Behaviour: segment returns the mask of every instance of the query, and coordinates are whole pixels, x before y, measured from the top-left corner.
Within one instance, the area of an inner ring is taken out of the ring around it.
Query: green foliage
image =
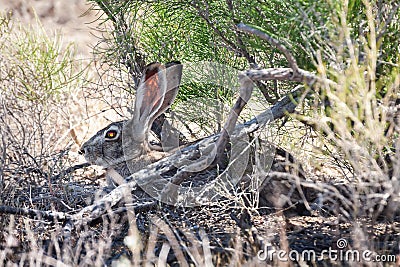
[[[278,55],[276,50],[265,41],[237,32],[235,25],[240,22],[255,25],[263,29],[273,37],[285,43],[298,60],[300,67],[307,69],[315,69],[318,52],[322,53],[325,59],[333,59],[340,33],[337,29],[338,24],[348,25],[351,32],[350,36],[354,42],[362,42],[360,34],[364,34],[366,19],[364,4],[359,0],[345,1],[333,0],[324,2],[306,1],[286,1],[268,0],[252,1],[248,0],[236,1],[148,1],[133,1],[115,2],[96,0],[101,9],[107,13],[107,19],[113,22],[116,42],[120,45],[124,42],[128,43],[124,47],[129,47],[142,54],[147,62],[158,61],[180,60],[184,62],[212,61],[241,69],[248,67],[248,63],[256,63],[262,67],[288,66],[282,56]],[[382,36],[382,49],[382,55],[386,58],[398,62],[397,49],[394,40],[399,38],[397,19],[391,20],[386,30],[387,36]],[[390,3],[380,5],[384,11],[378,19],[377,25],[382,27],[385,17],[391,16]],[[337,15],[342,11],[346,11],[346,17],[342,18]],[[111,45],[110,49],[117,48]]]
[[[104,57],[106,63],[116,65],[119,69],[124,65],[135,81],[132,85],[137,85],[140,74],[146,64],[154,61],[167,62],[173,60],[179,60],[183,62],[197,62],[204,61],[217,62],[240,70],[248,68],[250,63],[255,63],[261,67],[284,67],[288,65],[285,58],[273,47],[268,43],[252,36],[238,32],[234,25],[240,22],[257,26],[282,43],[293,53],[301,68],[315,71],[319,57],[330,64],[337,62],[336,53],[346,48],[340,31],[336,31],[339,26],[347,25],[350,31],[349,38],[359,47],[365,37],[366,16],[363,2],[359,0],[345,1],[334,0],[328,1],[289,1],[267,0],[252,1],[248,0],[236,1],[184,1],[180,0],[166,1],[116,1],[94,0],[96,6],[106,13],[105,21],[111,22],[111,27],[106,29],[110,35],[106,40],[108,47],[99,51]],[[399,40],[398,22],[391,20],[379,42],[382,60],[390,62],[398,62],[398,49],[395,39]],[[294,87],[286,83],[281,82],[276,84],[268,83],[261,89],[269,102],[273,103]],[[182,90],[178,98],[187,99],[190,94],[212,97],[217,96],[214,89],[206,90],[200,86],[188,86],[186,90]],[[378,19],[383,23],[386,17],[390,17],[389,2],[380,7],[385,10]],[[392,67],[384,64],[378,64],[378,73],[389,73]],[[365,53],[361,47],[357,52],[361,59]],[[344,18],[338,15],[343,11],[347,14]],[[196,90],[199,93],[189,93]]]
[[[35,28],[32,26],[28,27],[17,24],[10,20],[5,16],[1,16],[0,31],[2,34],[0,41],[1,69],[0,80],[2,85],[0,89],[12,94],[17,98],[27,101],[45,103],[53,100],[57,101],[63,94],[67,93],[77,85],[83,73],[76,62],[74,56],[74,50],[72,45],[63,48],[61,36],[51,40],[45,31],[38,22]]]

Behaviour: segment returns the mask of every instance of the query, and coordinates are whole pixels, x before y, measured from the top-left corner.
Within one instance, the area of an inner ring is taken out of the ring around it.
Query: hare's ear
[[[145,69],[138,87],[136,94],[135,105],[132,122],[134,129],[134,138],[138,141],[144,141],[146,137],[146,132],[147,132],[151,122],[154,120],[154,116],[156,116],[163,103],[165,94],[166,93],[167,83],[165,66],[159,63],[150,63]]]
[[[163,102],[158,110],[154,116],[153,115],[152,122],[155,119],[171,106],[175,99],[178,93],[182,75],[183,65],[178,61],[174,61],[165,64],[166,70],[167,87],[166,90],[164,97]]]

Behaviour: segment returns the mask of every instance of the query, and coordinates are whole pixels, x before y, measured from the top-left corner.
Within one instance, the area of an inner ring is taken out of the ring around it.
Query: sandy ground
[[[86,11],[90,8],[90,4],[82,0],[0,0],[0,12],[4,13],[5,12],[11,14],[13,18],[18,20],[25,24],[31,24],[35,23],[35,14],[36,14],[43,26],[50,35],[57,33],[63,34],[63,39],[65,43],[73,42],[77,48],[77,53],[87,56],[90,54],[91,50],[90,46],[96,44],[97,39],[91,32],[91,27],[90,23],[94,21],[96,17],[96,13],[92,11],[87,13]]]

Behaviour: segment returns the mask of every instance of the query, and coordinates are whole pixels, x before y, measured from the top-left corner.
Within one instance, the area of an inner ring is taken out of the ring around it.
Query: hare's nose
[[[78,152],[78,154],[83,155],[85,154],[85,148],[83,147],[82,146]]]

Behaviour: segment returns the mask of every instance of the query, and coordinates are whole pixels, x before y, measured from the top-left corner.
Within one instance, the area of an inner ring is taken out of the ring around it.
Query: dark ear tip
[[[149,63],[145,68],[146,71],[150,71],[161,67],[162,65],[161,63],[157,62],[151,62],[153,63]]]
[[[165,68],[161,63],[157,62],[153,62],[153,63],[148,64],[145,69],[145,80],[146,80],[157,73],[161,70]]]
[[[165,64],[166,68],[170,67],[171,66],[177,65],[181,65],[181,62],[179,61],[172,61],[168,62]]]

